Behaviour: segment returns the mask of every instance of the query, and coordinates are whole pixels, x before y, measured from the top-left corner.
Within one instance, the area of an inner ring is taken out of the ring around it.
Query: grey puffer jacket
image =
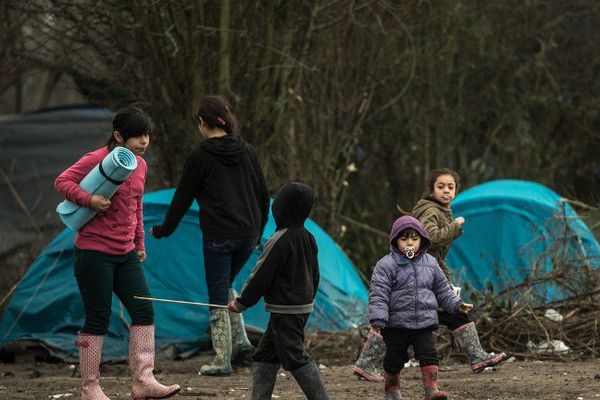
[[[409,216],[404,216],[397,219],[393,225],[390,237],[390,253],[382,258],[377,264],[371,279],[369,298],[369,322],[374,326],[413,329],[420,329],[438,326],[437,310],[440,306],[445,310],[451,313],[457,313],[463,301],[452,291],[449,283],[434,257],[426,253],[430,243],[427,232],[418,220]],[[421,236],[421,245],[417,254],[413,259],[409,259],[399,251],[396,245],[397,238],[402,231],[408,228],[414,228]]]

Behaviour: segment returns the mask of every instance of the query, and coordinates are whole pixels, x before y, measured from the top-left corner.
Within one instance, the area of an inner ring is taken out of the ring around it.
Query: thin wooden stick
[[[206,306],[218,308],[227,308],[227,306],[225,305],[220,305],[207,303],[193,302],[184,301],[176,300],[165,299],[146,297],[138,296],[134,296],[135,299],[145,300],[152,301],[168,302],[175,303],[192,305],[199,306]]]

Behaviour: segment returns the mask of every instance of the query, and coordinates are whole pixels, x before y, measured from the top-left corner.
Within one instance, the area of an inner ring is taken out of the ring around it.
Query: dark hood
[[[245,144],[229,134],[225,136],[207,139],[203,141],[200,145],[201,148],[217,157],[223,164],[228,165],[239,163],[244,150]]]
[[[301,226],[309,216],[313,206],[314,200],[314,194],[311,187],[302,183],[296,182],[292,182],[284,185],[277,194],[272,206],[272,213],[278,230],[295,226]]]
[[[395,242],[399,235],[402,231],[408,228],[412,228],[416,230],[421,237],[421,242],[418,254],[422,254],[426,252],[429,248],[431,243],[427,232],[421,223],[415,218],[411,216],[406,215],[399,218],[394,222],[390,235],[390,243],[392,250],[398,252],[398,249]]]

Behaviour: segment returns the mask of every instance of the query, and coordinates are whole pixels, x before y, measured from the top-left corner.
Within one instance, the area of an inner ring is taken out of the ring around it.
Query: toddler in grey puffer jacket
[[[390,236],[390,253],[379,260],[372,275],[369,296],[369,318],[373,334],[382,335],[386,346],[386,353],[383,364],[385,373],[385,399],[401,399],[399,388],[399,373],[408,359],[407,348],[412,346],[421,367],[426,400],[443,400],[447,398],[447,394],[438,390],[437,379],[439,362],[432,332],[438,325],[437,309],[441,307],[450,313],[468,312],[472,305],[463,303],[460,297],[454,292],[435,258],[427,253],[430,243],[427,232],[418,220],[410,216],[402,216],[394,222]]]
[[[376,265],[371,281],[369,297],[370,324],[384,327],[393,327],[411,329],[420,329],[433,326],[438,324],[437,309],[441,307],[451,313],[459,312],[462,301],[452,290],[435,258],[427,253],[430,243],[427,232],[418,220],[408,215],[397,219],[393,225],[390,237],[390,253],[382,258]],[[412,228],[420,237],[420,245],[415,251],[413,245],[413,257],[409,258],[405,253],[399,249],[397,241],[400,233],[405,230]]]

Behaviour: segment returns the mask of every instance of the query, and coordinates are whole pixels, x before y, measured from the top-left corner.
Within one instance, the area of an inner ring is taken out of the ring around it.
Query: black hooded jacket
[[[200,206],[200,224],[204,239],[216,240],[248,236],[261,236],[268,218],[269,196],[264,177],[254,148],[249,144],[228,135],[223,137],[211,138],[203,141],[190,155],[185,164],[183,172],[167,214],[163,223],[153,227],[153,235],[158,238],[172,234],[195,198]]]
[[[303,314],[310,313],[313,309],[313,301],[316,294],[319,281],[319,272],[317,256],[318,250],[316,242],[312,234],[304,228],[304,223],[312,209],[314,198],[312,189],[305,184],[293,182],[285,185],[281,188],[272,205],[272,212],[278,229],[267,241],[256,265],[244,286],[241,295],[236,300],[237,307],[242,311],[254,305],[264,296],[265,300],[265,309],[270,312],[285,314]]]

